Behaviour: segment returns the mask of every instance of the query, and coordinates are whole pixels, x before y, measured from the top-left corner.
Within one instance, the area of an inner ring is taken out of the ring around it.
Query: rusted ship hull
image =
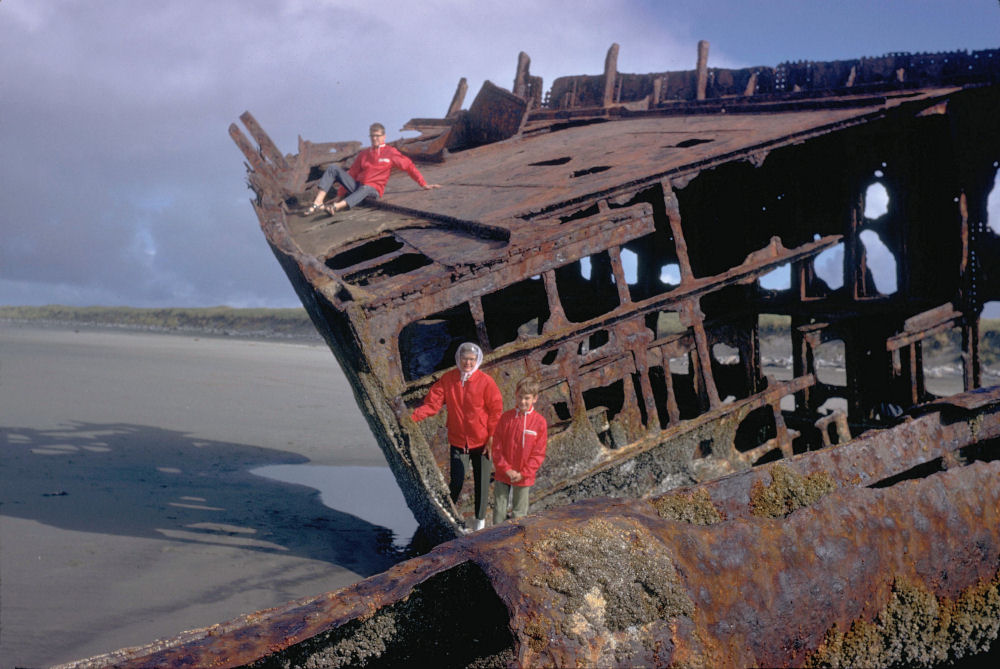
[[[877,431],[821,453],[801,455],[647,500],[595,499],[560,507],[450,542],[347,589],[296,602],[140,648],[128,649],[71,665],[75,667],[254,666],[400,666],[409,663],[462,666],[933,666],[987,650],[1000,624],[1000,390],[963,396],[893,429]],[[868,476],[873,453],[886,454],[914,466],[905,481]]]
[[[460,341],[477,341],[509,407],[515,381],[530,373],[544,383],[539,409],[551,424],[549,454],[533,492],[531,516],[446,543],[357,585],[153,644],[86,660],[72,666],[395,666],[412,662],[483,666],[832,666],[932,665],[982,652],[1000,628],[1000,387],[982,387],[978,321],[985,303],[1000,297],[1000,239],[987,223],[987,199],[1000,163],[1000,52],[925,54],[732,70],[708,69],[704,44],[695,71],[636,75],[617,73],[615,44],[601,75],[558,78],[547,93],[522,53],[511,92],[488,83],[463,111],[464,79],[445,117],[410,121],[422,136],[398,143],[442,189],[426,192],[393,180],[383,200],[332,217],[298,213],[325,164],[351,159],[358,143],[300,144],[298,154],[283,156],[249,113],[241,117],[254,143],[234,124],[229,132],[247,158],[254,206],[270,246],[343,369],[413,513],[433,540],[461,535],[470,504],[448,498],[443,422],[413,423],[407,416],[449,364]],[[963,389],[935,394],[928,386],[924,353],[948,335],[961,347]],[[792,369],[785,379],[766,374],[759,335],[766,317],[783,319]],[[875,285],[865,235],[876,234],[895,260],[894,285]],[[865,192],[877,182],[891,199],[886,213],[866,218]],[[844,357],[842,376],[819,369],[831,346]],[[788,287],[766,290],[760,280],[775,270],[788,271]],[[817,259],[834,249],[843,255],[832,278]]]
[[[267,239],[316,325],[337,357],[412,511],[432,540],[460,534],[471,507],[468,493],[453,505],[447,492],[447,448],[440,418],[416,425],[406,416],[447,368],[460,341],[477,341],[486,352],[484,367],[499,383],[508,407],[516,380],[531,373],[544,383],[539,409],[551,424],[548,457],[533,491],[533,508],[542,509],[596,496],[643,497],[823,447],[896,421],[935,398],[924,382],[923,344],[949,334],[961,342],[965,391],[981,386],[978,334],[982,305],[1000,295],[996,274],[1000,241],[986,223],[986,200],[998,165],[998,52],[904,56],[738,70],[707,69],[646,75],[618,74],[613,46],[603,75],[558,78],[545,96],[523,53],[511,92],[487,82],[468,110],[461,110],[464,79],[444,119],[412,119],[422,136],[397,143],[442,190],[422,191],[405,181],[391,181],[384,199],[337,215],[301,215],[298,208],[326,164],[351,158],[358,143],[300,144],[298,154],[283,156],[250,114],[241,117],[255,144],[234,124],[229,131],[247,158],[255,208]],[[780,380],[763,372],[759,333],[761,318],[784,318],[793,373]],[[893,255],[895,286],[879,289],[868,266],[865,237],[875,233]],[[830,348],[843,347],[844,379],[821,378],[816,363]],[[866,219],[865,192],[874,182],[883,186],[891,199],[886,214]],[[823,276],[817,258],[829,252],[843,253],[835,277]],[[765,290],[760,280],[774,271],[787,272],[787,289]]]

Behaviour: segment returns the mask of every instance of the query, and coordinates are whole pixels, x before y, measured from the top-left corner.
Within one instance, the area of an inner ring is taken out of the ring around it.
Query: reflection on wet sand
[[[392,532],[394,546],[401,549],[409,544],[417,528],[417,522],[406,508],[405,501],[389,467],[298,465],[270,465],[251,470],[252,474],[286,483],[303,485],[318,490],[323,504],[337,511],[354,516],[375,526],[386,528]]]

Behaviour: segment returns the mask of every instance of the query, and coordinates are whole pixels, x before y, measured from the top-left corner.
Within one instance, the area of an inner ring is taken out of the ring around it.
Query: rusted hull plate
[[[1000,386],[951,396],[952,401],[938,406],[941,412],[908,419],[893,429],[867,432],[849,443],[799,455],[782,460],[781,465],[800,477],[821,474],[838,487],[865,487],[881,485],[895,477],[905,477],[906,473],[936,462],[941,469],[958,460],[963,447],[1000,438]],[[694,490],[701,490],[708,494],[720,515],[725,518],[747,517],[750,513],[750,501],[754,486],[767,485],[772,467],[754,469],[735,476],[728,476],[693,487],[676,489],[673,495],[688,495]],[[958,412],[960,416],[954,416],[957,407],[963,407],[974,402],[980,402],[979,413]]]

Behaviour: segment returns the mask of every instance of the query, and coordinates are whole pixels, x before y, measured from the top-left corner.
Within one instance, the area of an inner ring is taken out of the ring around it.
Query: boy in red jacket
[[[370,196],[381,197],[393,169],[400,169],[404,171],[424,189],[440,188],[439,184],[427,184],[417,168],[411,160],[393,147],[385,144],[385,129],[381,124],[375,123],[370,126],[371,147],[358,153],[348,171],[335,162],[324,173],[319,183],[319,191],[310,207],[306,209],[305,214],[311,214],[321,207],[329,191],[335,183],[339,185],[336,201],[328,210],[332,213],[354,206]]]
[[[494,432],[503,410],[503,399],[496,382],[487,374],[479,369],[484,354],[478,345],[468,342],[461,344],[456,353],[457,369],[450,370],[432,385],[422,405],[412,412],[411,417],[416,423],[438,413],[443,406],[447,408],[447,430],[450,447],[450,495],[453,502],[458,501],[471,462],[474,479],[475,523],[473,529],[478,530],[484,528],[491,467],[488,453]]]
[[[507,518],[508,492],[512,496],[513,517],[518,518],[527,515],[530,488],[534,484],[537,471],[545,459],[547,440],[547,422],[534,408],[540,390],[539,383],[530,376],[520,380],[515,388],[516,408],[502,414],[495,432],[492,453],[495,471],[493,525],[499,524]]]

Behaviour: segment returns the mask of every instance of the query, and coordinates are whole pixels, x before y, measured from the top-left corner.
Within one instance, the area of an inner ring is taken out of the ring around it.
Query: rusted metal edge
[[[758,466],[751,470],[700,484],[672,490],[667,496],[687,496],[696,488],[707,493],[712,503],[725,518],[746,518],[750,516],[751,491],[755,485],[771,484],[773,468],[783,467],[803,477],[818,474],[827,477],[839,487],[867,487],[955,452],[961,448],[1000,437],[1000,385],[988,388],[959,394],[937,402],[924,405],[925,415],[906,419],[903,423],[888,429],[870,430],[851,441]],[[950,417],[947,410],[952,407],[967,409],[960,417]]]
[[[841,235],[830,235],[789,250],[789,253],[752,267],[745,266],[747,261],[713,277],[697,278],[674,289],[641,302],[628,302],[591,321],[575,324],[571,332],[559,332],[543,342],[536,338],[528,342],[516,342],[506,345],[503,355],[489,359],[493,365],[527,356],[539,348],[551,349],[569,341],[588,336],[600,330],[610,329],[622,320],[635,318],[639,314],[644,314],[680,305],[714,290],[720,285],[731,285],[745,282],[764,274],[778,266],[817,254],[837,244],[841,239]],[[407,383],[405,393],[424,390],[448,371],[441,370]],[[721,283],[718,277],[726,277]],[[654,342],[650,346],[663,344]]]
[[[661,431],[656,431],[624,447],[608,452],[606,460],[595,465],[592,469],[571,479],[567,479],[550,488],[533,490],[532,498],[539,501],[562,490],[578,485],[583,481],[598,475],[669,441],[702,428],[736,413],[745,413],[777,401],[782,397],[798,392],[814,384],[816,379],[811,373],[785,382],[779,382],[758,393],[731,403],[712,408],[696,417],[682,421]]]
[[[867,124],[883,119],[890,115],[920,113],[910,108],[922,109],[934,106],[962,90],[959,86],[933,95],[893,106],[884,107],[874,111],[814,127],[737,150],[718,154],[658,173],[654,173],[640,179],[543,207],[536,210],[521,212],[519,216],[529,218],[551,214],[562,209],[597,200],[613,198],[643,190],[665,179],[687,178],[709,169],[738,160],[756,160],[755,154],[766,153],[776,149],[804,142],[812,138],[829,134],[834,131]]]

